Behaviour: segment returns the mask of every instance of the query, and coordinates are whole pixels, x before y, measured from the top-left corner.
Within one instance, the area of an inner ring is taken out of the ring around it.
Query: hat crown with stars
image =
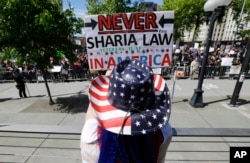
[[[170,94],[166,83],[163,77],[154,73],[150,67],[143,63],[137,60],[124,60],[117,65],[113,70],[110,77],[102,75],[94,79],[90,84],[89,93],[90,103],[95,113],[100,126],[105,129],[114,133],[128,135],[146,134],[149,132],[153,132],[167,125],[170,117],[171,109]]]
[[[122,110],[126,111],[130,110],[131,112],[135,111],[136,112],[144,110],[154,104],[154,92],[153,73],[152,69],[144,64],[136,60],[130,61],[132,60],[126,60],[117,65],[112,72],[109,87],[109,99],[112,104],[118,108]]]

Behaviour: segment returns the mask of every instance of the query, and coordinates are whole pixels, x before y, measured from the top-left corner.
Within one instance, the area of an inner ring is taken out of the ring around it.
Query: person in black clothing
[[[25,86],[25,82],[26,82],[24,77],[20,71],[19,69],[16,69],[14,73],[13,77],[17,85],[16,86],[19,91],[19,94],[20,98],[27,98],[27,96],[25,90],[26,89]]]

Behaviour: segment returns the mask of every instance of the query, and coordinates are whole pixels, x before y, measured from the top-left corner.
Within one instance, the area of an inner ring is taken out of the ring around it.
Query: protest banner
[[[124,59],[138,59],[152,67],[164,67],[171,66],[172,62],[173,38],[174,11],[162,11],[160,12],[149,12],[127,13],[92,15],[87,15],[84,17],[86,38],[86,43],[90,70],[102,70],[111,69]]]
[[[220,59],[222,60],[221,65],[222,66],[231,66],[233,61],[233,58],[231,57],[225,57]]]
[[[241,66],[240,65],[236,66],[233,66],[233,64],[230,68],[229,74],[231,75],[240,74]]]

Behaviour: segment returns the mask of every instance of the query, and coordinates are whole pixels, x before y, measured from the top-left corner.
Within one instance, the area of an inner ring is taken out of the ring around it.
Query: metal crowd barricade
[[[161,75],[165,78],[171,78],[173,76],[174,72],[174,68],[172,67],[164,67],[163,69],[162,67]]]
[[[230,68],[229,72],[229,76],[231,79],[238,76],[240,74],[241,66],[242,65],[232,65]]]
[[[4,70],[6,69],[1,69],[0,72],[0,82],[8,82],[13,81],[13,79],[12,72],[10,71]]]
[[[229,76],[229,74],[230,66],[219,66],[217,70],[217,76],[221,79],[230,77]]]
[[[237,66],[231,65],[233,66],[207,66],[205,70],[205,73],[204,78],[208,78],[227,79],[235,79],[239,74],[241,69],[241,65]],[[186,79],[190,77],[190,66],[188,65],[174,65],[170,67],[165,67],[161,68],[161,75],[165,78],[173,78],[175,74],[177,79]],[[73,69],[69,69],[67,72],[67,78],[64,79],[64,81],[81,81],[90,80],[99,74],[98,71],[95,72],[84,69],[80,70]],[[63,78],[62,77],[61,71],[56,71],[56,76],[54,71],[47,71],[46,75],[49,82],[52,81],[59,81]],[[13,82],[13,78],[10,71],[0,71],[0,82]],[[44,82],[44,80],[40,70],[38,69],[32,76],[32,82]],[[246,72],[246,78],[249,78],[250,76],[249,72]],[[199,72],[196,77],[197,80],[198,78]]]
[[[205,70],[205,74],[204,77],[207,78],[214,78],[216,77],[220,79],[233,79],[238,76],[239,72],[240,74],[241,67],[240,65],[236,66],[234,65],[230,65],[232,66],[207,66]],[[177,78],[178,79],[185,79],[190,77],[190,66],[188,65],[178,65],[180,64],[169,67],[163,68],[162,72],[162,76],[174,77],[174,72]],[[249,73],[246,74],[249,76]],[[198,76],[197,77],[198,79]]]

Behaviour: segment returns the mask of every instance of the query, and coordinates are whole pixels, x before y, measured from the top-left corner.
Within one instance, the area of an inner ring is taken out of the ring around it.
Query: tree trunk
[[[45,70],[43,69],[42,68],[42,72],[45,84],[48,94],[50,102],[48,103],[51,105],[55,104],[55,103],[52,98],[49,87],[47,81],[47,75]]]
[[[200,27],[200,16],[198,16],[198,18],[196,20],[194,32],[192,38],[192,42],[194,47],[194,44],[197,38],[198,34],[198,32],[197,32]]]

